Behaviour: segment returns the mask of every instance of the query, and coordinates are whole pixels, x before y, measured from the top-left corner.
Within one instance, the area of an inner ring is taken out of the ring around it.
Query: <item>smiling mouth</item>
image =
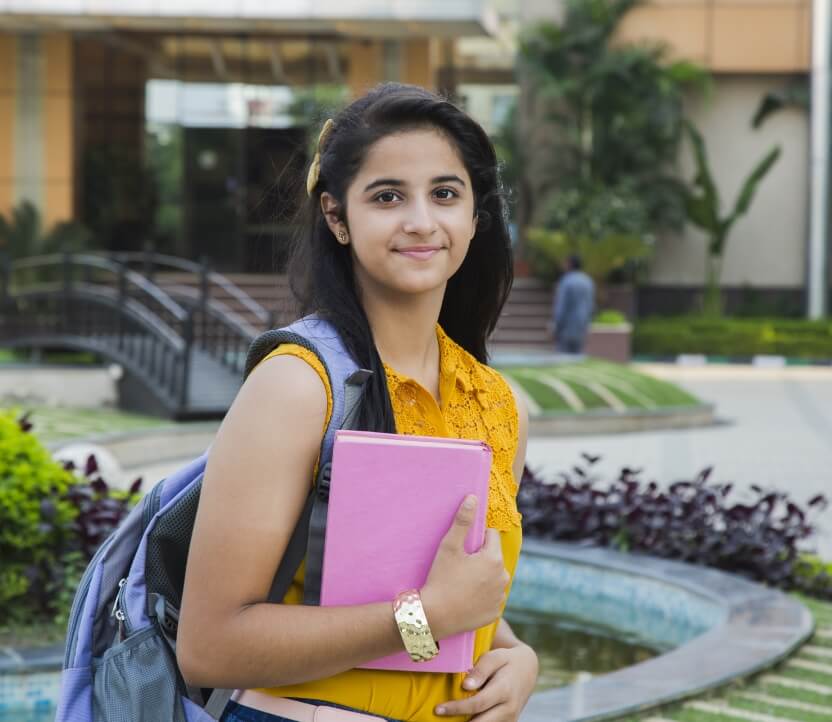
[[[428,260],[444,249],[441,247],[423,247],[421,248],[395,249],[395,252],[407,257],[417,260]]]

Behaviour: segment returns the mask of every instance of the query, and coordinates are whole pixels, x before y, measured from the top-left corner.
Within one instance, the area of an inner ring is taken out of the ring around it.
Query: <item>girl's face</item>
[[[424,294],[433,291],[443,295],[447,280],[461,267],[476,229],[473,189],[470,178],[454,146],[438,131],[431,129],[407,130],[382,138],[371,147],[360,170],[347,190],[347,224],[339,223],[334,213],[334,198],[325,192],[321,197],[322,207],[330,227],[338,241],[351,245],[356,277],[362,291],[398,295]],[[339,232],[346,232],[346,238],[339,238]]]

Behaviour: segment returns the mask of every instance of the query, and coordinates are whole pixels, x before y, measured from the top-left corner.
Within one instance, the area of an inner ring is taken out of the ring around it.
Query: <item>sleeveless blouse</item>
[[[486,526],[499,530],[505,567],[513,579],[522,540],[521,517],[516,504],[517,485],[512,468],[518,444],[518,415],[512,391],[499,373],[478,361],[450,338],[437,323],[436,330],[440,353],[439,405],[430,392],[414,380],[384,366],[398,434],[478,439],[489,443],[493,452]],[[277,696],[334,702],[380,716],[414,722],[434,722],[439,719],[432,711],[439,703],[475,695],[462,688],[463,674],[353,669],[327,678],[289,686],[260,690]],[[261,362],[280,355],[293,355],[308,362],[323,381],[327,398],[326,429],[332,410],[332,393],[325,370],[313,353],[298,345],[284,344],[267,355]],[[474,662],[491,647],[499,620],[475,631]],[[283,604],[302,604],[305,563],[301,563]],[[464,720],[468,717],[447,717],[441,719]]]

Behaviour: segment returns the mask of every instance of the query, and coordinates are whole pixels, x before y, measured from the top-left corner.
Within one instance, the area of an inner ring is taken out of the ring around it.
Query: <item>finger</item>
[[[466,676],[463,682],[463,688],[467,690],[475,690],[485,685],[492,677],[499,670],[508,664],[508,659],[501,649],[492,650],[482,655],[475,666]]]
[[[476,715],[470,718],[469,722],[516,722],[518,715],[514,714],[508,704],[503,703],[497,705],[482,713]]]
[[[454,518],[454,520],[445,537],[448,541],[456,547],[462,547],[469,530],[475,519],[475,512],[478,500],[476,496],[472,495],[468,495],[460,505]]]
[[[497,691],[487,686],[479,692],[465,699],[454,700],[443,703],[435,708],[435,713],[440,716],[446,716],[471,715],[483,712],[489,709],[495,705],[503,702],[502,695]]]
[[[502,551],[501,536],[498,530],[491,528],[486,528],[485,539],[482,549],[482,552],[490,556],[498,556],[502,558]]]

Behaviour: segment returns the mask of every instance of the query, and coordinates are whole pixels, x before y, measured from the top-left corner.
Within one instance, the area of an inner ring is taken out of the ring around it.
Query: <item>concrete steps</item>
[[[490,342],[494,346],[521,346],[534,349],[551,349],[551,342],[546,327],[551,314],[552,290],[540,280],[528,278],[517,278]],[[297,314],[289,286],[288,278],[284,275],[256,274],[229,274],[225,276],[267,310],[274,311],[277,325],[284,325],[295,319]],[[186,295],[190,298],[196,289],[197,278],[190,274],[167,273],[157,274],[155,281],[176,298],[178,289],[190,288]],[[255,314],[221,289],[211,288],[212,298],[226,305],[235,313],[258,329],[263,329]]]

